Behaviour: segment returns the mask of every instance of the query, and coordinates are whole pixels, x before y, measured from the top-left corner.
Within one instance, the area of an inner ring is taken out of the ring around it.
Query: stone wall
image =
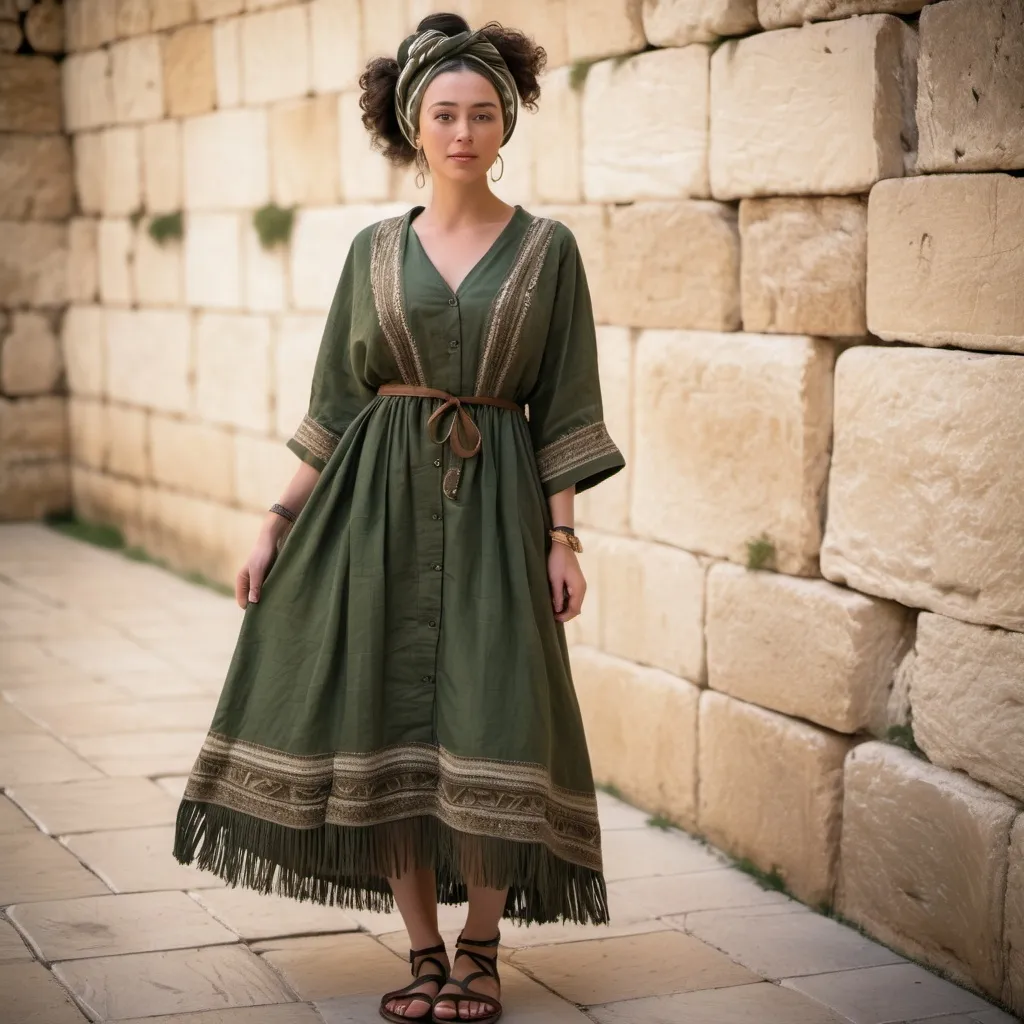
[[[61,71],[58,61],[64,50],[64,12],[56,0],[0,0],[0,519],[35,517],[70,506],[66,396],[60,342],[61,316],[66,299],[65,270],[68,242],[68,219],[74,207],[70,140],[62,133]]]
[[[69,251],[62,342],[70,394],[73,499],[80,515],[119,523],[131,540],[174,562],[229,580],[295,461],[283,446],[305,409],[313,357],[342,258],[355,231],[420,199],[409,175],[391,171],[369,149],[359,118],[356,78],[367,57],[387,51],[432,6],[509,21],[537,35],[552,58],[539,115],[526,115],[506,153],[502,197],[566,221],[579,238],[595,298],[607,422],[630,462],[627,471],[578,501],[592,594],[570,640],[598,778],[780,878],[802,900],[831,908],[964,982],[1024,1011],[1024,501],[1024,77],[1024,11],[1016,0],[444,0],[66,0],[68,56],[62,67],[65,123],[74,151],[75,216],[61,227],[67,206],[4,212],[59,221],[15,223],[19,268],[36,252]],[[253,214],[269,204],[296,209],[290,241],[264,249]],[[14,304],[59,305],[65,295],[37,272]],[[59,136],[30,135],[10,145],[60,145]]]

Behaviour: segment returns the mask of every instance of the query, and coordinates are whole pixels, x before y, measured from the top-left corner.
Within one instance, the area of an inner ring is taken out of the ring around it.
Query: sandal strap
[[[410,963],[419,957],[431,954],[447,952],[445,944],[443,942],[437,945],[416,950],[410,949],[409,955]]]
[[[460,949],[455,953],[455,961],[461,956],[471,959],[475,965],[479,970],[470,977],[486,976],[498,980],[498,976],[497,957],[489,957],[469,951]]]
[[[457,944],[462,943],[470,945],[485,947],[495,947],[499,945],[500,941],[500,931],[494,938],[485,940],[475,940],[467,938],[461,932],[456,941]]]

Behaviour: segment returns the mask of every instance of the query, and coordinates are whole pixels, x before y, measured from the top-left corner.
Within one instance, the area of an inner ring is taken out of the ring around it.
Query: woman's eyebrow
[[[430,105],[430,109],[437,107],[459,107],[458,103],[454,101],[436,101]],[[480,101],[469,105],[474,108],[483,107],[496,108],[497,104],[493,101]]]

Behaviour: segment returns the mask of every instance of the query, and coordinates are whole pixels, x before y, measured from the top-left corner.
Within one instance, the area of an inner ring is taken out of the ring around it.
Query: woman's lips
[[[473,154],[452,154],[450,159],[460,162],[467,163],[478,158]]]

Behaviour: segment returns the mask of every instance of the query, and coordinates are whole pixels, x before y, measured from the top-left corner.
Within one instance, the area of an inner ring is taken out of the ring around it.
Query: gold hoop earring
[[[425,187],[425,174],[421,169],[416,175],[414,180],[417,188],[421,189]]]
[[[415,184],[417,188],[422,189],[425,185],[426,178],[424,166],[425,161],[422,149],[417,138],[417,142],[415,147],[417,151],[415,161],[418,168],[418,172],[415,177]]]
[[[494,175],[494,165],[493,163],[490,169],[490,175],[492,182],[497,182],[503,177],[504,169],[504,163],[502,155],[499,153],[495,162],[496,165],[500,160],[500,169],[497,175]]]

